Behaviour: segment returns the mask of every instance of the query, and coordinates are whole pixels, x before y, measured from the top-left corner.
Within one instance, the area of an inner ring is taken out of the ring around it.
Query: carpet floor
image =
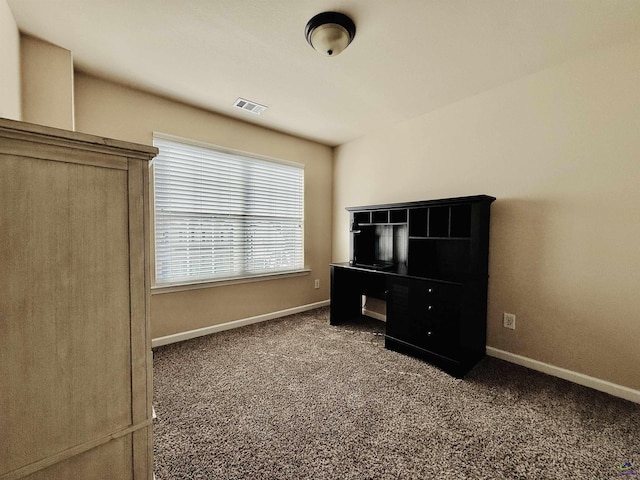
[[[328,325],[328,307],[154,349],[154,405],[158,417],[154,424],[155,475],[158,480],[195,479],[601,479],[640,478],[640,406],[611,396],[493,358],[484,358],[463,380],[456,379],[425,362],[384,349],[384,324],[367,318],[336,326]]]

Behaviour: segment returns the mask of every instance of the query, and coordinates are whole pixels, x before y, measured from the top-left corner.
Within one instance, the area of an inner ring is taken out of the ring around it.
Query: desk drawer
[[[434,282],[413,281],[411,286],[409,300],[409,321],[412,338],[406,340],[417,346],[445,355],[453,355],[459,347],[460,318],[462,294],[462,287]]]
[[[423,317],[445,316],[448,317],[459,315],[462,295],[462,287],[457,285],[452,285],[441,283],[424,281],[412,280],[410,286],[409,307],[412,315],[422,318]]]

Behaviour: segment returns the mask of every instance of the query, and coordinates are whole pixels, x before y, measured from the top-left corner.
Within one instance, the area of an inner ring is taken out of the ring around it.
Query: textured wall
[[[0,117],[8,118],[14,120],[21,120],[20,66],[20,37],[17,26],[6,0],[0,0]]]
[[[74,112],[73,91],[74,87],[72,55],[70,51],[28,35],[21,35],[22,103],[22,119],[27,122],[70,130],[74,130]]]

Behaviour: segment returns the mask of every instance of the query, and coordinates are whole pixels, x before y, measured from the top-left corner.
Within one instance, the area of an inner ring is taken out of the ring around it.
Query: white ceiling
[[[220,113],[331,145],[337,145],[519,78],[593,50],[640,37],[640,0],[133,0],[7,0],[20,30],[70,50],[78,69]],[[305,42],[304,31],[307,20],[321,11],[339,11],[350,15],[358,28],[354,41],[341,55],[331,58],[319,55]],[[269,106],[260,117],[231,106],[238,96]]]

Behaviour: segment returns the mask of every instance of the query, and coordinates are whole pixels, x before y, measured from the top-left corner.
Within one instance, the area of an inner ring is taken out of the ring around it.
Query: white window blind
[[[304,171],[301,166],[273,161],[197,143],[173,139],[155,134],[153,143],[160,150],[153,162],[155,228],[155,255],[156,285],[204,282],[210,280],[256,276],[265,274],[299,270],[304,266],[303,251]]]

